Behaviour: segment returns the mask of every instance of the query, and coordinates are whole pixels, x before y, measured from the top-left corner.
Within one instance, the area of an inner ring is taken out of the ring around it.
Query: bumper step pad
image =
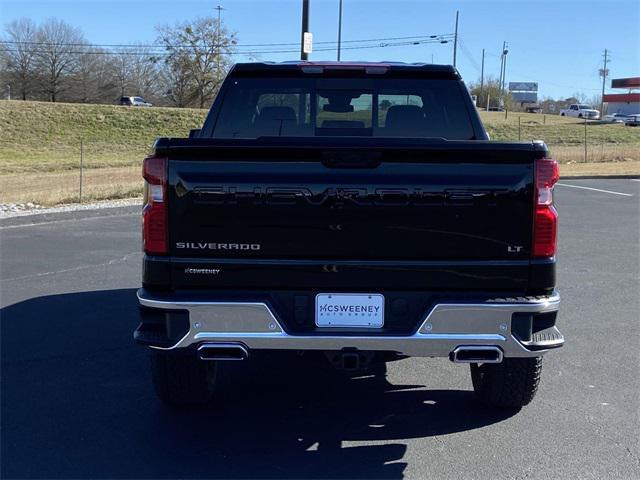
[[[541,331],[533,333],[530,341],[520,341],[528,350],[542,350],[558,348],[564,345],[565,341],[563,334],[558,329],[555,325],[553,326]]]

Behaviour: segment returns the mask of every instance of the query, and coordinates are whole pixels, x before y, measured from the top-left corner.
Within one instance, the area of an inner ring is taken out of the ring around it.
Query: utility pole
[[[501,66],[499,82],[499,102],[503,102],[504,87],[506,76],[506,58],[508,51],[507,46],[507,42],[503,40],[503,48],[501,54]]]
[[[507,55],[508,51],[506,48],[504,51],[504,63],[503,74],[502,87],[502,91],[504,94],[506,83],[506,77],[507,59]]]
[[[500,66],[500,70],[498,86],[498,93],[499,99],[501,96],[502,83],[502,79],[504,64],[504,54],[503,54],[506,42],[503,42],[503,47],[500,58],[501,61]]]
[[[342,20],[343,0],[339,0],[339,10],[338,29],[337,50],[337,61],[341,61],[341,40]]]
[[[8,95],[7,100],[10,101],[11,99],[11,85],[9,84],[7,84],[8,91]]]
[[[482,55],[481,72],[481,78],[480,93],[480,97],[481,99],[483,95],[484,79],[484,72],[485,54],[485,50],[483,47],[482,51]]]
[[[305,51],[304,45],[305,41],[305,33],[308,33],[309,29],[309,4],[310,0],[302,0],[302,26],[301,31],[302,29],[301,38],[301,60],[305,61],[308,60],[308,55]]]
[[[124,53],[121,57],[120,77],[121,85],[121,96],[124,96],[125,90],[126,77],[125,66],[125,57]]]
[[[219,5],[214,8],[217,10],[217,41],[216,39],[217,47],[217,64],[216,69],[217,83],[219,86],[221,79],[221,12],[223,9],[223,7]]]
[[[453,66],[456,67],[457,52],[458,34],[459,11],[456,11],[455,29],[454,38],[453,59]]]
[[[602,92],[600,108],[600,113],[602,119],[604,115],[604,99],[606,79],[608,74],[607,68],[608,56],[608,51],[606,48],[604,51],[604,63],[603,68],[601,72],[602,78]]]

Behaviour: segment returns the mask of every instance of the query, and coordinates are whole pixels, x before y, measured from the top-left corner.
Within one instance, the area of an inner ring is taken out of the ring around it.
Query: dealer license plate
[[[384,322],[384,296],[380,294],[363,294],[357,293],[353,294],[341,293],[323,293],[317,295],[315,304],[316,320],[316,325],[320,327],[354,327],[379,328],[383,326]]]

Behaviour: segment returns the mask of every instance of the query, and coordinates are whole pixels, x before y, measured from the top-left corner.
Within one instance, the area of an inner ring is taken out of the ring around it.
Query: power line
[[[198,48],[207,47],[210,45],[195,44],[197,45],[187,44],[110,44],[82,43],[27,41],[18,41],[0,40],[0,44],[13,45],[54,46],[76,47],[99,48],[147,48],[154,49],[159,48],[163,49],[168,48]],[[455,34],[438,34],[436,35],[420,35],[397,37],[387,37],[363,39],[346,40],[342,40],[341,43],[361,43],[383,41],[410,40],[452,40]],[[257,47],[299,46],[298,42],[291,42],[287,43],[267,43],[245,44],[236,44],[238,48]],[[317,45],[336,45],[337,41],[322,41],[314,43]]]
[[[466,46],[460,37],[458,39],[458,45],[459,45],[462,52],[467,59],[472,65],[476,71],[481,72],[481,68],[480,66],[471,53],[466,47]]]
[[[596,88],[582,87],[574,85],[569,85],[561,84],[549,81],[545,81],[544,83],[552,86],[570,89],[579,90],[600,91],[600,89]],[[538,81],[532,79],[532,77],[527,74],[524,74],[511,68],[510,71],[518,76],[522,77],[522,80],[532,81]],[[488,52],[484,54],[495,58],[500,58],[500,55],[493,54]]]
[[[381,42],[370,45],[357,45],[343,46],[342,50],[370,49],[375,48],[384,48],[400,46],[412,46],[428,44],[436,44],[449,43],[450,39],[442,38],[433,39],[404,41],[400,42]],[[113,51],[107,50],[69,50],[64,53],[83,55],[97,55],[140,56],[159,57],[172,56],[172,52],[150,51],[145,52],[130,50]],[[274,50],[235,50],[227,52],[228,55],[265,54],[282,53],[297,53],[298,49],[278,49]],[[31,53],[36,54],[45,52],[45,49],[27,49],[17,50],[14,46],[6,50],[11,53]],[[315,48],[315,52],[328,51],[334,51],[334,47]],[[210,48],[216,48],[216,45],[211,45]]]

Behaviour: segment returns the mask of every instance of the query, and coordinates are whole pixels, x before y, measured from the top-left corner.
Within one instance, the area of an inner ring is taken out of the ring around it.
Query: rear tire
[[[542,367],[542,357],[534,357],[530,358],[506,358],[499,364],[471,364],[471,376],[476,398],[483,404],[494,407],[509,408],[520,408],[530,403],[535,396],[539,385]]]
[[[193,356],[175,354],[154,350],[151,353],[151,368],[152,378],[156,394],[164,402],[171,405],[178,406],[205,404],[213,398],[217,366],[215,361],[203,361]]]

